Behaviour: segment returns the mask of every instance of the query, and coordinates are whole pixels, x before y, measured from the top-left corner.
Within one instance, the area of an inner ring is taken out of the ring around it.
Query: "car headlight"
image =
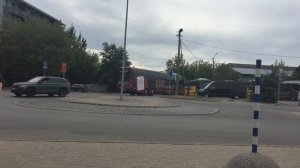
[[[17,87],[23,88],[27,87],[25,86],[27,85],[21,85]]]

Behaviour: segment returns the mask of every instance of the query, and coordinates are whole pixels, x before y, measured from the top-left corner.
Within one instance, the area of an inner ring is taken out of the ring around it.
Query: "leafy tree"
[[[73,25],[65,31],[68,34],[69,38],[69,46],[67,51],[68,53],[66,57],[64,58],[66,63],[67,62],[70,64],[69,69],[67,75],[68,78],[71,83],[93,83],[97,82],[96,80],[96,76],[98,71],[99,61],[99,57],[98,55],[94,53],[90,53],[86,52],[87,47],[87,43],[86,40],[80,32],[78,36],[77,37],[75,28]]]
[[[300,80],[300,65],[299,65],[294,72],[291,77],[291,80]]]
[[[183,71],[183,69],[185,65],[185,59],[184,61],[183,56],[181,53],[180,55],[176,54],[174,58],[172,59],[173,63],[173,68],[174,72],[176,72],[177,74],[181,74],[185,73]]]
[[[114,44],[103,43],[103,50],[104,51],[100,52],[101,60],[99,68],[99,72],[100,76],[98,82],[101,83],[106,84],[109,86],[109,90],[111,91],[115,91],[116,89],[116,85],[120,79],[120,67],[122,67],[122,63],[124,52],[126,53],[125,60],[125,66],[127,67],[131,65],[131,63],[128,56],[126,51],[122,47],[118,47]]]
[[[1,33],[0,50],[1,52],[0,57],[1,66],[0,70],[6,80],[9,84],[16,81],[22,81],[43,74],[42,65],[42,61],[47,60],[48,61],[49,69],[47,70],[47,74],[55,75],[59,75],[59,65],[56,64],[60,61],[64,54],[62,48],[67,47],[66,36],[64,32],[64,27],[58,24],[52,24],[45,20],[34,18],[24,21],[13,19],[4,19],[2,24]]]
[[[277,59],[273,66],[272,72],[269,74],[262,76],[261,88],[262,100],[264,102],[277,102],[278,93],[279,79],[280,79],[279,75],[280,69],[284,69],[285,63],[282,61],[278,62]],[[286,77],[286,75],[281,73],[283,81]]]
[[[237,72],[228,65],[223,63],[224,64],[217,64],[217,68],[215,69],[214,80],[220,81],[227,80],[238,80],[239,78],[239,73]]]
[[[43,75],[42,63],[45,59],[48,63],[48,69],[46,74],[50,76],[61,76],[60,67],[61,69],[61,63],[68,63],[68,70],[66,77],[73,83],[91,82],[94,74],[96,73],[98,65],[98,60],[96,56],[86,52],[87,43],[82,34],[76,35],[76,31],[73,25],[67,31],[63,25],[56,23],[51,23],[46,20],[38,18],[33,18],[23,21],[12,18],[4,19],[1,25],[0,38],[0,73],[8,84],[18,81],[25,81],[35,76],[39,76]]]
[[[187,75],[186,75],[188,80],[190,80],[198,78],[205,78],[212,79],[212,73],[213,71],[212,66],[209,62],[205,62],[202,60],[198,60],[200,61],[196,61],[191,64],[187,63],[185,67],[185,71]]]

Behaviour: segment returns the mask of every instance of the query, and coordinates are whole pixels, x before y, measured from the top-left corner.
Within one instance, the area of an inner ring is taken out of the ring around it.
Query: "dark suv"
[[[23,95],[21,94],[26,94],[26,96],[31,97],[35,95],[36,94],[47,94],[51,97],[55,95],[53,94],[57,94],[61,97],[65,97],[69,92],[70,94],[70,84],[66,79],[55,77],[49,77],[42,76],[40,77],[36,77],[32,79],[27,82],[23,82],[15,83],[12,85],[11,92],[15,94],[15,95],[19,97]]]

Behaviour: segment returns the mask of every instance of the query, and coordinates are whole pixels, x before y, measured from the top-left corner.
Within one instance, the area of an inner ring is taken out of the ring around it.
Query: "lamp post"
[[[127,0],[126,11],[125,27],[124,43],[124,51],[122,63],[122,76],[121,87],[120,100],[123,100],[123,96],[124,82],[124,75],[125,63],[126,51],[126,47],[127,33],[127,29],[128,13],[128,8],[129,0]]]
[[[182,37],[181,32],[182,34],[183,30],[181,27],[178,32],[178,36],[177,34],[178,38],[178,56],[177,54],[178,58],[182,55],[180,55],[181,53],[180,54],[181,44],[181,35]],[[179,90],[178,86],[179,88],[178,83],[177,74],[175,78],[176,84],[176,95],[178,95],[178,88]]]
[[[279,80],[278,85],[278,93],[277,102],[279,105],[280,95],[280,83],[282,79],[282,73],[283,69],[281,68],[279,68],[279,72],[278,79]]]
[[[212,60],[213,66],[213,74],[212,78],[214,79],[215,69],[215,60],[214,59],[218,53],[217,53],[213,56]]]

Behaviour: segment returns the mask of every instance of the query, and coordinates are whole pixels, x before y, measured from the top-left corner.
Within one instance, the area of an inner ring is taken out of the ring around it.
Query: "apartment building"
[[[60,23],[61,23],[61,21],[57,19],[43,11],[23,0],[0,0],[0,20],[1,22],[4,17],[14,17],[23,20],[25,20],[31,17],[38,17],[46,19],[53,23],[57,22]]]

